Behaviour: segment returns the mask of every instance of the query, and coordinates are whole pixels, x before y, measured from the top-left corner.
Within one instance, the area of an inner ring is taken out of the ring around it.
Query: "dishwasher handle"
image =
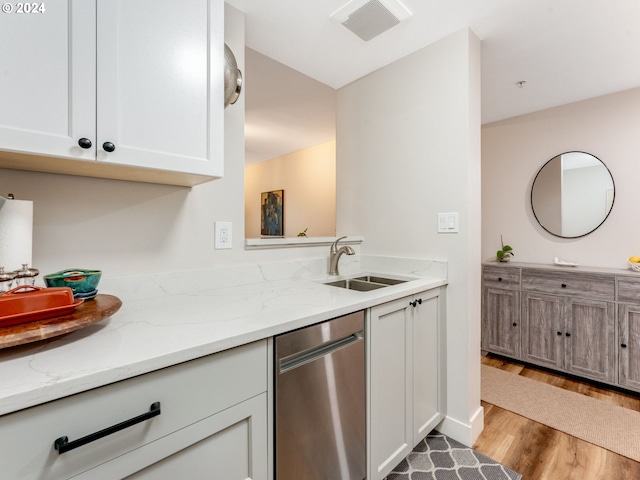
[[[287,357],[279,359],[279,369],[278,374],[283,374],[298,367],[311,362],[317,359],[330,354],[335,351],[364,340],[364,331],[358,331],[348,336],[303,352],[293,354]]]

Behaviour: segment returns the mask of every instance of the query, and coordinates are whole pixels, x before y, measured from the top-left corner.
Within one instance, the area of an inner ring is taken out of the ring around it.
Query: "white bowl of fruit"
[[[628,263],[630,267],[633,271],[640,272],[640,257],[636,256],[633,256],[628,258]]]

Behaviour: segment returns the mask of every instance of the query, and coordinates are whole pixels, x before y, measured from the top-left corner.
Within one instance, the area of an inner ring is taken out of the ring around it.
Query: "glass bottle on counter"
[[[14,285],[13,284],[16,274],[15,272],[5,272],[5,267],[0,267],[0,294],[8,291],[12,289]]]
[[[39,270],[34,268],[29,268],[27,264],[22,264],[22,269],[17,271],[13,272],[16,276],[15,278],[17,286],[31,285],[35,285],[35,279],[39,274]]]

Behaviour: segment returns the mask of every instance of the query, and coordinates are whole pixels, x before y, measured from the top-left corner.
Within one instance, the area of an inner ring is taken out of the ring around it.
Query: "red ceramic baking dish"
[[[81,299],[74,299],[72,289],[68,287],[45,288],[34,286],[20,286],[0,295],[0,327],[25,323],[68,314],[84,301]]]

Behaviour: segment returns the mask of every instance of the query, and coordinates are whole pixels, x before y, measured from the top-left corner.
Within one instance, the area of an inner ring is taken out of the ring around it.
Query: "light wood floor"
[[[485,410],[484,429],[473,448],[523,475],[523,480],[640,480],[640,463],[614,453],[490,404],[482,402]],[[631,409],[640,411],[640,396],[598,386],[532,367],[489,355],[482,358],[482,363],[525,376],[562,388],[576,392]]]

